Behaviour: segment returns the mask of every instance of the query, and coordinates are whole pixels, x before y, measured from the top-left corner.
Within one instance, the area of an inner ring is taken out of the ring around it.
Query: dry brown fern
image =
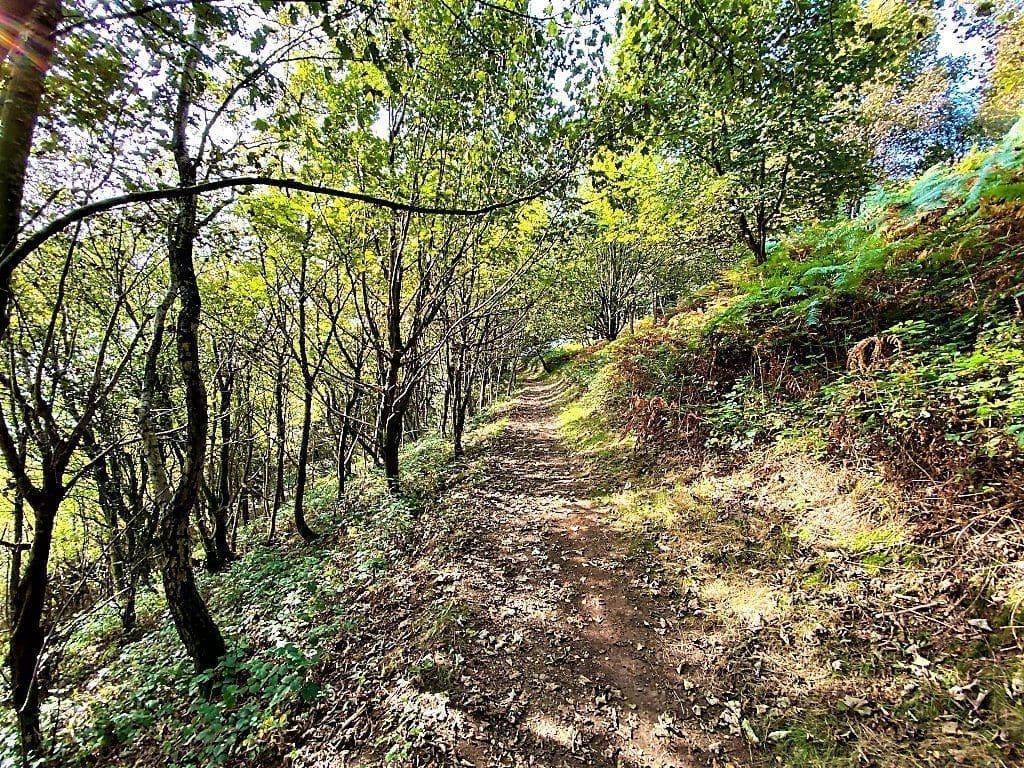
[[[847,368],[851,371],[862,373],[880,369],[886,367],[891,360],[901,356],[903,351],[903,343],[896,335],[877,335],[865,338],[853,346],[847,354]]]

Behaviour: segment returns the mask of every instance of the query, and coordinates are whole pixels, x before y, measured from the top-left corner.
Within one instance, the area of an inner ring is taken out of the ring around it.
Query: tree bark
[[[399,457],[402,439],[403,425],[402,413],[392,408],[386,417],[382,435],[381,446],[386,480],[389,491],[396,493],[400,488],[400,464]]]
[[[297,464],[294,509],[294,520],[297,530],[304,540],[311,541],[316,539],[317,535],[309,526],[305,518],[304,502],[307,479],[312,416],[313,390],[311,382],[306,382],[303,391],[303,407],[301,431]]]
[[[323,360],[322,355],[314,372],[308,349],[306,304],[308,297],[308,254],[304,245],[301,256],[298,307],[298,360],[303,382],[303,406],[299,448],[297,461],[295,495],[293,510],[293,516],[296,529],[305,541],[314,541],[318,535],[311,529],[306,520],[304,503],[308,472],[309,448],[312,424],[312,408],[316,378]],[[312,234],[312,228],[310,224],[307,228],[307,244]]]
[[[28,544],[23,543],[25,504],[24,494],[20,486],[16,484],[12,506],[13,526],[13,536],[7,596],[7,612],[8,626],[13,626],[17,603],[13,598],[17,594],[22,572],[22,556],[23,548],[28,548]],[[19,461],[24,464],[27,445],[23,435],[19,435],[18,444],[18,453]]]
[[[172,278],[180,303],[175,332],[178,365],[185,391],[186,429],[187,438],[181,475],[162,517],[159,536],[164,558],[162,573],[165,595],[178,635],[198,671],[213,668],[226,649],[223,639],[197,587],[191,562],[189,522],[198,500],[201,486],[208,422],[206,394],[201,375],[197,335],[201,305],[192,259],[194,237],[188,226],[195,221],[195,198],[187,198],[182,203],[178,221],[178,231],[169,253]]]
[[[56,43],[56,29],[61,17],[61,0],[42,0],[37,2],[28,22],[20,53],[13,54],[7,73],[8,77],[0,120],[0,340],[6,335],[10,323],[11,279],[18,260],[11,258],[16,249],[21,220],[22,204],[27,168],[40,109],[46,76]]]
[[[197,587],[192,566],[189,521],[198,501],[201,488],[208,427],[208,405],[200,364],[198,333],[201,311],[201,299],[194,267],[194,246],[197,227],[197,197],[187,196],[179,200],[177,213],[169,234],[168,258],[172,293],[178,296],[179,310],[175,326],[175,342],[178,366],[184,390],[186,421],[186,441],[180,477],[166,505],[159,529],[159,538],[164,557],[162,575],[166,598],[178,635],[198,671],[213,668],[226,650],[225,643]],[[173,147],[180,185],[191,186],[196,182],[196,163],[187,152],[187,132],[199,58],[199,47],[191,47],[187,53],[179,83]]]

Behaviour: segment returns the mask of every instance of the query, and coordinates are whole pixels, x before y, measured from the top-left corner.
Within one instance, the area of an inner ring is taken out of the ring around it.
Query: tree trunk
[[[392,337],[391,344],[391,354],[387,355],[377,423],[377,438],[388,487],[391,492],[397,492],[399,488],[399,453],[403,433],[404,419],[404,410],[401,406],[399,388],[399,374],[403,360],[401,354],[395,351],[399,343]],[[394,336],[398,334],[398,318],[396,318]]]
[[[767,261],[767,224],[759,218],[753,228],[745,213],[740,213],[738,218],[742,235],[749,249],[754,256],[755,264],[761,266]]]
[[[189,522],[199,498],[208,431],[208,404],[200,365],[198,330],[201,314],[201,299],[194,267],[194,246],[197,228],[197,198],[190,196],[181,199],[170,232],[168,254],[172,293],[178,296],[179,308],[175,329],[177,360],[184,392],[186,420],[186,441],[182,466],[178,483],[166,506],[160,525],[159,537],[164,557],[162,572],[165,595],[178,635],[198,671],[213,668],[226,649],[224,641],[197,587],[192,567]],[[186,56],[179,84],[173,147],[180,185],[190,187],[196,183],[196,163],[187,152],[187,132],[199,58],[199,47],[192,47]]]
[[[23,543],[25,503],[23,490],[16,484],[12,506],[13,526],[13,536],[6,606],[8,626],[13,626],[16,609],[14,597],[17,593],[22,573],[22,552],[30,545]],[[22,433],[18,440],[18,459],[24,466],[26,450],[26,439]]]
[[[442,408],[439,421],[439,429],[440,433],[443,438],[448,436],[448,423],[450,418],[452,395],[452,391],[454,380],[454,370],[450,363],[446,367],[447,374],[442,402]]]
[[[392,411],[386,419],[383,432],[382,449],[385,475],[389,491],[395,493],[399,490],[400,482],[400,470],[399,453],[401,448],[403,419],[401,414]]]
[[[245,401],[247,405],[245,415],[245,425],[244,434],[246,447],[244,457],[236,477],[236,483],[238,490],[238,497],[237,501],[238,509],[237,516],[242,525],[249,525],[251,515],[250,509],[253,492],[250,483],[250,479],[252,475],[255,451],[254,418],[252,408],[250,387],[247,385],[244,391]],[[233,549],[235,540],[233,535],[232,544]],[[234,533],[237,535],[237,525]]]
[[[452,371],[451,393],[452,405],[451,419],[452,423],[453,450],[455,458],[464,456],[463,436],[464,432],[466,404],[463,395],[464,375],[461,366]]]
[[[303,412],[297,466],[294,505],[294,521],[297,530],[304,540],[311,541],[316,539],[317,535],[309,526],[305,518],[304,500],[307,480],[309,449],[312,415],[313,389],[312,382],[306,380],[303,395]]]
[[[276,526],[278,510],[285,504],[285,480],[284,476],[285,458],[286,424],[285,413],[286,373],[283,355],[279,358],[279,364],[275,380],[274,401],[275,435],[276,444],[274,496],[270,514],[270,522],[268,540],[273,541],[276,534]]]
[[[343,501],[346,487],[346,482],[351,473],[352,457],[356,443],[355,429],[353,427],[354,420],[361,398],[360,391],[357,384],[350,396],[346,398],[341,434],[339,438],[337,458],[338,463],[337,472],[338,485],[337,490],[337,500],[339,504]]]
[[[57,488],[44,489],[42,498],[33,501],[34,525],[33,542],[29,551],[27,564],[13,599],[13,620],[9,644],[8,663],[11,675],[12,702],[16,713],[23,754],[28,757],[42,754],[42,736],[40,724],[40,692],[39,677],[44,640],[43,617],[48,580],[48,564],[56,515],[61,499],[61,491]]]
[[[10,323],[11,279],[17,264],[7,262],[6,256],[15,248],[21,224],[22,202],[27,168],[40,108],[46,75],[55,47],[57,26],[61,17],[61,0],[43,0],[37,2],[26,27],[22,51],[10,50],[10,62],[4,74],[7,80],[0,120],[0,265],[0,339],[6,335]]]
[[[464,456],[464,447],[463,442],[466,418],[466,411],[465,407],[457,407],[453,414],[453,439],[454,453],[455,457],[460,457]]]
[[[179,637],[198,671],[213,668],[225,651],[224,641],[203,600],[195,581],[191,560],[189,521],[197,503],[201,484],[208,423],[207,401],[201,373],[197,337],[201,303],[192,260],[194,238],[190,227],[195,221],[195,198],[187,198],[182,201],[177,238],[169,253],[172,279],[176,285],[180,304],[176,327],[177,358],[185,393],[187,443],[180,478],[161,521],[160,538],[164,559],[162,574],[166,599]]]

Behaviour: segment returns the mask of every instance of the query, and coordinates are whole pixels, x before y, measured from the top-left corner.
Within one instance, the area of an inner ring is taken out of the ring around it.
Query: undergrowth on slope
[[[641,447],[700,455],[708,451],[744,451],[789,432],[825,422],[829,439],[847,453],[885,459],[888,470],[903,481],[940,483],[949,498],[977,492],[994,506],[1024,492],[1024,203],[1024,167],[1019,146],[1024,137],[1023,121],[998,149],[955,166],[935,169],[908,188],[878,197],[859,219],[810,227],[779,244],[764,268],[729,275],[724,285],[711,287],[672,317],[608,346],[611,368],[605,376],[604,397],[619,426],[634,435]]]
[[[445,488],[473,469],[472,459],[455,463],[449,444],[433,435],[405,447],[402,459],[404,486],[400,496],[389,495],[382,475],[374,471],[354,478],[340,506],[332,479],[315,482],[307,497],[310,521],[321,536],[313,545],[294,537],[266,544],[264,526],[257,524],[239,535],[245,553],[224,573],[203,575],[200,582],[230,647],[218,669],[197,675],[186,660],[158,593],[152,588],[139,596],[139,624],[155,631],[123,639],[115,606],[101,607],[73,628],[63,650],[59,690],[47,715],[53,733],[54,759],[62,765],[164,764],[181,767],[302,764],[301,749],[326,727],[333,742],[365,750],[371,762],[400,754],[415,736],[397,725],[402,715],[388,693],[408,686],[441,686],[452,670],[416,654],[458,617],[460,606],[432,594],[428,572],[410,575],[432,536],[447,539],[458,522],[436,504]],[[470,450],[494,438],[504,428],[501,403],[476,419],[466,439]],[[209,699],[199,692],[210,684],[216,693]],[[5,723],[3,739],[13,739],[11,723]],[[427,580],[422,588],[409,587],[418,578]]]

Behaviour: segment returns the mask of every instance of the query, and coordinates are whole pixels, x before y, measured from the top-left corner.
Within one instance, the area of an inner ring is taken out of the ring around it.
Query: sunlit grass
[[[507,416],[484,422],[474,428],[467,437],[468,444],[475,446],[480,445],[494,439],[506,430],[509,424],[509,420]]]
[[[665,487],[624,489],[602,499],[613,507],[616,525],[625,530],[636,530],[652,528],[667,529],[694,522],[705,524],[711,521],[715,513],[707,496],[695,492],[694,485],[676,483]]]
[[[588,399],[575,400],[563,408],[558,417],[557,424],[560,435],[568,446],[579,453],[595,455],[606,454],[628,446],[628,442],[613,432],[599,415],[597,405]]]
[[[789,601],[785,594],[763,582],[743,574],[732,574],[714,579],[703,584],[700,589],[701,599],[721,617],[727,621],[737,620],[747,625],[756,625],[768,620],[774,620],[786,614],[789,606]]]

